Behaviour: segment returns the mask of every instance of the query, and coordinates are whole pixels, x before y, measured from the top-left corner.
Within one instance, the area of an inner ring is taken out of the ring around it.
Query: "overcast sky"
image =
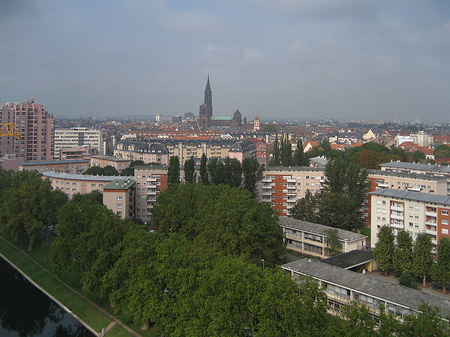
[[[348,120],[413,120],[450,122],[450,0],[134,0],[0,0],[0,103],[17,102],[33,97],[55,116],[76,117],[118,117],[161,114],[169,116],[191,112],[198,115],[198,106],[202,103],[206,79],[209,73],[213,92],[214,115],[229,116],[237,109],[250,120],[257,114],[263,119],[319,119],[329,117]]]

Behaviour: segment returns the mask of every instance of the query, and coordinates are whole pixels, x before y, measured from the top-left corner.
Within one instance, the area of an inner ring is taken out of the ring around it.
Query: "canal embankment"
[[[0,256],[26,278],[30,282],[77,319],[82,324],[96,336],[120,337],[139,336],[140,335],[81,293],[69,285],[27,253],[0,236]]]

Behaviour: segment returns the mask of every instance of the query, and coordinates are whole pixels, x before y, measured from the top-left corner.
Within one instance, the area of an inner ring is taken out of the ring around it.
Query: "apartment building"
[[[192,157],[200,159],[204,153],[208,158],[218,158],[225,159],[229,154],[229,149],[236,141],[229,139],[224,139],[220,140],[214,139],[201,140],[195,139],[185,139],[181,140],[171,139],[165,140],[158,140],[158,144],[164,145],[167,149],[169,153],[167,158],[174,156],[178,156],[181,164]],[[147,147],[146,142],[139,142],[121,141],[116,147],[114,154],[115,156],[128,159],[137,157],[138,149]]]
[[[100,130],[90,129],[83,127],[76,127],[68,129],[55,129],[55,158],[60,160],[61,156],[61,150],[75,148],[75,147],[87,145],[91,149],[96,151],[96,153],[101,153],[102,143],[102,133]]]
[[[246,158],[256,158],[257,153],[257,149],[256,144],[249,140],[245,140],[243,141],[237,142],[230,147],[228,155],[230,159],[236,159],[242,164],[243,160]]]
[[[133,219],[135,218],[135,187],[136,183],[134,179],[129,178],[125,179],[116,179],[107,184],[103,188],[103,204],[117,214],[122,218]]]
[[[439,307],[441,318],[447,318],[450,313],[450,301],[445,298],[433,295],[417,290],[379,279],[366,274],[362,274],[347,270],[325,263],[308,259],[303,259],[282,265],[283,269],[290,273],[292,279],[298,283],[303,283],[305,278],[311,278],[318,282],[319,287],[323,289],[328,299],[329,309],[330,313],[338,315],[342,312],[344,306],[349,304],[354,301],[359,303],[367,307],[371,316],[378,320],[380,315],[379,308],[380,304],[384,305],[386,311],[400,318],[404,317],[406,314],[418,312],[419,307],[423,302]]]
[[[299,199],[304,198],[307,190],[312,193],[316,193],[320,191],[325,178],[324,175],[324,168],[319,168],[295,166],[291,167],[270,167],[266,168],[263,178],[258,184],[258,195],[259,201],[270,202],[272,207],[282,216],[289,215],[289,211]]]
[[[114,156],[134,161],[139,160],[143,161],[145,164],[152,163],[157,163],[161,165],[169,165],[169,152],[167,148],[162,144],[141,142],[120,142],[116,147],[114,151]]]
[[[130,163],[131,162],[127,159],[118,158],[113,156],[97,155],[95,156],[91,156],[90,159],[90,167],[95,166],[102,167],[111,166],[113,167],[119,172],[128,167]]]
[[[151,221],[151,210],[155,204],[160,193],[168,188],[168,174],[167,167],[163,166],[154,166],[144,165],[135,167],[134,179],[136,182],[136,203],[135,214],[136,218],[146,222]]]
[[[287,248],[298,252],[304,254],[316,256],[323,258],[329,256],[327,252],[327,245],[326,241],[327,235],[327,231],[334,228],[323,225],[295,219],[283,216],[279,216],[279,225],[283,228],[283,232],[285,235],[285,240]],[[366,249],[367,243],[367,237],[361,234],[349,231],[338,229],[338,237],[342,247],[342,253],[346,253],[355,250],[362,250]]]
[[[35,170],[41,173],[48,171],[61,172],[72,174],[81,174],[89,168],[90,160],[53,160],[49,161],[43,161],[25,162],[19,164],[19,171],[26,170]]]
[[[7,154],[16,154],[17,158],[27,161],[52,160],[54,156],[55,119],[47,112],[45,106],[35,102],[34,97],[22,103],[8,103],[4,106],[0,108],[0,123],[15,123],[15,127],[19,132],[22,137],[18,140],[13,137],[0,137],[0,155],[3,156]]]
[[[42,173],[43,177],[49,179],[51,183],[53,189],[58,189],[62,191],[68,195],[70,200],[74,194],[79,193],[83,194],[88,193],[95,191],[103,191],[103,187],[112,181],[116,180],[119,177],[115,176],[97,176],[77,174],[71,174],[51,171],[47,171]],[[131,177],[123,177],[123,179],[133,178]]]
[[[382,190],[371,192],[371,246],[375,247],[377,240],[377,233],[382,226],[389,226],[393,231],[396,236],[399,231],[407,231],[415,239],[419,233],[427,233],[431,237],[433,245],[436,246],[441,238],[445,236],[450,239],[449,228],[450,197],[425,193],[390,189]]]
[[[380,165],[382,171],[391,171],[407,173],[412,173],[425,175],[430,176],[437,176],[446,177],[447,181],[447,188],[446,195],[450,196],[450,167],[446,166],[426,164],[411,163],[401,162],[391,162],[387,163],[384,163]]]
[[[447,179],[446,177],[412,173],[407,173],[395,171],[379,170],[369,170],[368,175],[369,186],[368,191],[363,208],[363,212],[364,222],[368,228],[371,226],[371,192],[383,189],[392,189],[421,192],[432,194],[443,195],[447,195]]]

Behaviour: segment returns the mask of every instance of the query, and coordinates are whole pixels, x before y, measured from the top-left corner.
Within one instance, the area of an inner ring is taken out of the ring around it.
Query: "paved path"
[[[82,298],[113,321],[106,327],[104,332],[96,335],[101,336],[106,334],[107,330],[111,329],[113,325],[118,324],[127,331],[127,332],[136,337],[141,337],[140,335],[113,316],[105,310],[92,301],[84,295],[73,288],[66,283],[58,277],[52,272],[46,268],[33,258],[21,249],[17,247],[7,240],[2,237],[0,238],[9,244],[9,245],[17,250],[42,269],[51,275],[67,288],[78,296]]]

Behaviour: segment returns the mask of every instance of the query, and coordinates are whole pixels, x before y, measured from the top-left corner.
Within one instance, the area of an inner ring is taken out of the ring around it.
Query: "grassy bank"
[[[13,246],[0,235],[0,253],[2,254],[38,285],[70,310],[83,321],[96,331],[100,332],[109,325],[112,321],[110,317],[81,296],[64,285],[63,282],[66,283],[77,291],[81,293],[80,274],[76,271],[59,279],[49,271],[50,267],[47,257],[48,248],[44,247],[38,247],[29,255],[24,251]],[[141,335],[146,337],[159,336],[159,329],[155,328],[149,331],[141,332],[138,326],[132,323],[131,318],[125,315],[119,319]],[[132,335],[122,327],[116,324],[105,336],[126,337]],[[90,299],[105,310],[112,314],[112,310],[109,306],[106,300],[95,294],[88,299]]]

